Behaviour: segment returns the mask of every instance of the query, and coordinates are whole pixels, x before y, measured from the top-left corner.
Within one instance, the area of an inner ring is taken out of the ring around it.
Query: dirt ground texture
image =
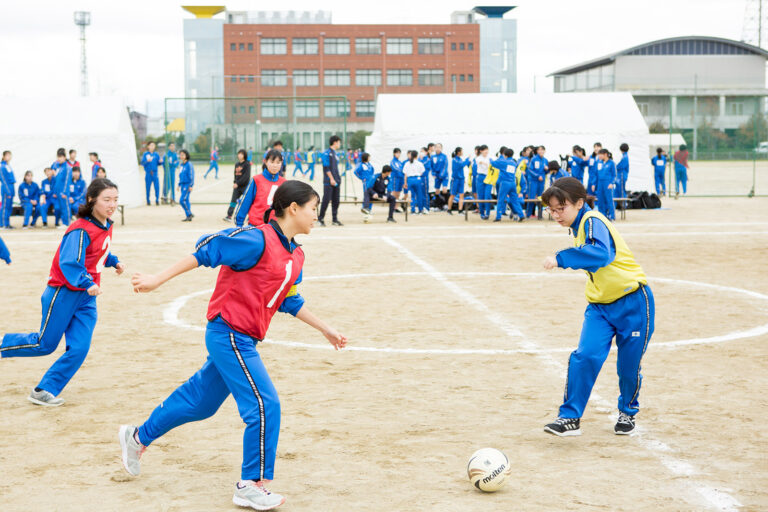
[[[543,433],[542,426],[554,418],[561,400],[568,354],[577,344],[585,305],[583,272],[542,270],[542,258],[572,243],[567,231],[548,220],[494,223],[437,213],[387,225],[384,206],[375,206],[373,223],[364,225],[358,206],[341,206],[342,227],[318,228],[300,239],[307,256],[301,290],[310,308],[349,337],[350,349],[335,354],[321,335],[288,315],[275,316],[266,342],[259,349],[281,397],[283,417],[273,490],[287,496],[284,511],[768,510],[768,398],[768,198],[666,199],[660,211],[632,211],[617,226],[648,275],[656,300],[656,331],[644,358],[638,434],[629,438],[612,434],[618,390],[614,351],[606,361],[583,419],[581,437],[557,438]],[[211,419],[178,427],[154,443],[143,457],[142,476],[130,478],[120,465],[117,429],[123,423],[140,424],[163,399],[202,365],[206,354],[203,337],[204,313],[218,271],[199,268],[144,296],[131,293],[130,272],[157,272],[192,250],[199,236],[229,227],[221,220],[227,205],[198,205],[194,202],[229,202],[231,166],[222,166],[221,180],[202,180],[201,164],[192,194],[194,222],[184,224],[180,206],[126,208],[126,225],[115,225],[112,251],[129,267],[125,276],[103,273],[98,322],[87,361],[61,395],[67,404],[51,409],[32,406],[25,397],[64,347],[47,357],[0,360],[0,511],[193,511],[232,510],[232,486],[240,474],[243,426],[231,397]],[[13,255],[13,265],[0,267],[0,332],[34,332],[40,325],[40,298],[62,230],[38,229],[1,232]],[[500,492],[485,495],[469,486],[464,468],[471,453],[487,445],[504,451],[515,466],[512,478]]]

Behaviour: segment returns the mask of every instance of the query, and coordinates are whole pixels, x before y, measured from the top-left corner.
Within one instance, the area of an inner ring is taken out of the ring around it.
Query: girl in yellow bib
[[[586,309],[579,345],[569,358],[564,400],[556,420],[544,427],[546,432],[560,436],[580,435],[580,420],[597,377],[610,349],[614,336],[618,350],[617,369],[619,379],[618,420],[614,428],[615,434],[626,435],[633,433],[635,428],[635,416],[639,409],[638,398],[642,380],[641,372],[641,359],[647,347],[654,329],[655,308],[653,294],[647,284],[647,278],[619,233],[608,219],[587,204],[587,193],[581,182],[576,178],[566,177],[557,180],[542,195],[542,201],[548,208],[552,216],[561,226],[569,227],[574,236],[574,247],[562,250],[544,260],[545,269],[564,268],[581,269],[587,272],[586,297],[589,303]]]

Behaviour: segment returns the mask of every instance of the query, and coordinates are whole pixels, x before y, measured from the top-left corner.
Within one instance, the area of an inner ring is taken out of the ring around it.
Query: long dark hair
[[[289,180],[280,185],[275,192],[272,203],[272,206],[265,211],[263,218],[264,223],[268,223],[271,213],[274,211],[276,217],[281,218],[285,215],[285,211],[294,201],[298,206],[303,206],[314,199],[320,200],[318,193],[308,184],[297,180]]]
[[[542,203],[547,207],[551,198],[557,199],[558,203],[562,205],[567,201],[575,205],[581,199],[591,207],[594,207],[595,196],[587,195],[587,191],[581,181],[572,177],[564,177],[556,180],[541,196]]]
[[[93,208],[98,197],[103,190],[110,189],[118,189],[117,185],[108,179],[106,178],[97,178],[92,180],[88,187],[86,194],[86,202],[81,205],[80,206],[77,213],[78,218],[84,218],[92,216]]]

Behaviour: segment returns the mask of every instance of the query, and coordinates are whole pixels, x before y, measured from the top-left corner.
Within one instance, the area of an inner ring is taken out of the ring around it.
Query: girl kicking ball
[[[100,287],[100,275],[104,267],[114,267],[119,275],[124,271],[124,266],[110,251],[112,232],[112,222],[110,218],[117,206],[118,194],[117,186],[107,179],[97,179],[92,181],[87,190],[85,203],[80,206],[77,220],[68,227],[53,260],[47,287],[42,296],[42,320],[39,332],[19,334],[5,334],[0,347],[0,354],[3,358],[12,357],[31,357],[48,355],[56,349],[63,335],[66,336],[66,351],[50,368],[27,398],[34,404],[46,406],[61,406],[65,401],[58,396],[80,367],[88,353],[97,318],[96,297],[102,293]]]
[[[639,410],[638,397],[642,381],[641,360],[654,330],[654,298],[644,273],[619,233],[607,218],[587,205],[587,193],[581,182],[576,178],[566,177],[557,180],[542,194],[542,201],[548,208],[553,218],[562,226],[570,228],[574,238],[574,247],[562,250],[544,260],[544,267],[549,270],[559,267],[585,270],[588,276],[586,287],[587,305],[579,345],[569,358],[564,400],[559,410],[558,419],[544,427],[546,432],[560,436],[580,435],[580,420],[594,384],[615,337],[618,351],[617,367],[620,392],[618,402],[619,416],[614,428],[615,434],[628,435],[635,431],[635,416]]]
[[[316,209],[319,197],[310,185],[294,180],[283,183],[276,191],[271,206],[263,215],[266,224],[227,229],[199,239],[195,252],[156,275],[134,274],[132,281],[135,292],[149,292],[176,276],[200,266],[221,267],[216,286],[209,303],[205,338],[208,357],[202,368],[168,397],[140,427],[123,425],[119,432],[124,467],[132,476],[140,475],[140,455],[155,440],[177,426],[211,417],[231,393],[236,401],[240,415],[246,425],[241,479],[236,485],[233,501],[236,505],[269,511],[285,502],[285,498],[266,489],[273,476],[280,422],[280,404],[275,390],[257,348],[257,343],[264,338],[273,315],[278,311],[289,313],[320,331],[336,349],[345,347],[347,339],[309,311],[296,289],[301,280],[304,253],[294,240],[296,234],[309,234],[317,218]],[[268,221],[274,209],[276,220]]]

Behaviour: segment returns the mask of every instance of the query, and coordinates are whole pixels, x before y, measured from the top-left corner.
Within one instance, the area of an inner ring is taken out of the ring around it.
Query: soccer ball
[[[471,457],[467,466],[467,471],[470,482],[478,489],[485,492],[494,492],[500,489],[504,484],[511,473],[511,469],[509,461],[506,455],[502,452],[493,448],[484,448],[475,452]]]
[[[371,222],[373,218],[371,214],[365,214],[363,218],[363,222],[366,223],[366,224]]]

